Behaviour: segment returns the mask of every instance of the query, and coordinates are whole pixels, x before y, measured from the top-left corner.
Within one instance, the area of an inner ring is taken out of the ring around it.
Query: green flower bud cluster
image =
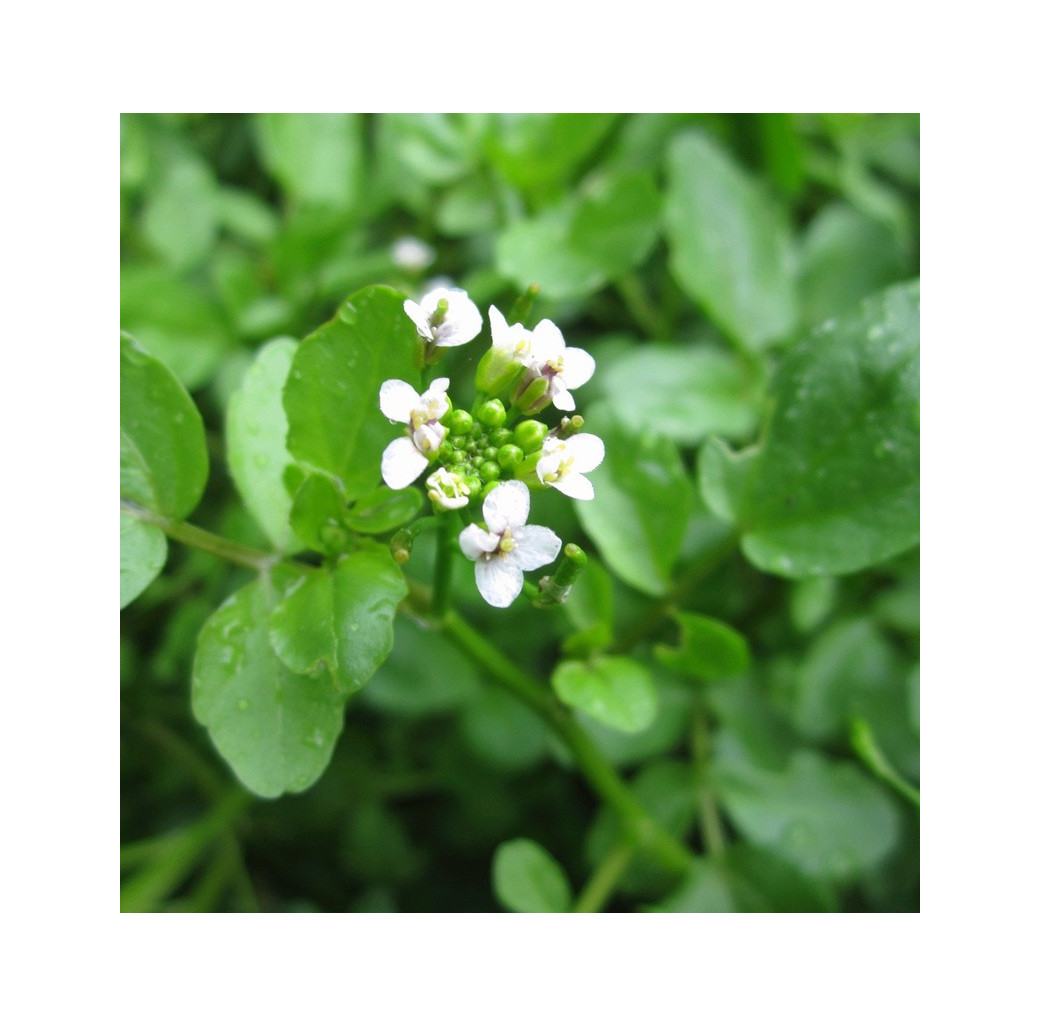
[[[439,467],[459,478],[469,490],[469,503],[482,501],[500,481],[523,477],[530,483],[531,471],[539,456],[543,442],[549,432],[547,424],[532,420],[524,420],[512,428],[505,426],[508,412],[500,399],[481,401],[472,412],[453,408],[440,420],[446,435],[431,464],[431,471]]]

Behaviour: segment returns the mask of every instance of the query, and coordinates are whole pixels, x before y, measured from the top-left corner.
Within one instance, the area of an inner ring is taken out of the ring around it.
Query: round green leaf
[[[165,564],[167,553],[166,537],[159,528],[144,523],[134,517],[121,512],[120,521],[120,609],[124,608],[137,597],[158,575]]]
[[[668,179],[664,213],[665,229],[670,248],[670,267],[681,286],[700,304],[719,327],[747,348],[760,348],[787,335],[795,326],[797,314],[794,250],[786,221],[761,184],[746,174],[716,143],[701,133],[691,132],[676,137],[668,152]]]
[[[299,585],[300,572],[287,567],[274,567],[268,579],[260,579],[235,593],[212,615],[200,633],[194,666],[192,707],[197,720],[207,728],[215,746],[245,787],[264,798],[305,790],[320,777],[328,763],[342,726],[345,697],[334,687],[327,673],[311,676],[293,673],[276,655],[268,640],[269,613],[288,588]]]
[[[761,400],[759,384],[733,354],[706,347],[691,348],[653,343],[640,346],[604,367],[600,383],[613,403],[619,419],[632,428],[651,430],[682,445],[698,444],[706,435],[716,434],[735,439],[744,439],[753,431],[759,419]]]
[[[735,456],[716,441],[701,452],[701,493],[714,512],[734,519],[741,531],[743,552],[758,568],[789,577],[852,573],[913,547],[919,541],[919,285],[913,283],[894,287],[863,303],[856,314],[824,325],[784,357],[771,388],[775,409],[758,446]]]
[[[674,443],[648,432],[635,432],[610,420],[602,404],[588,418],[604,441],[606,453],[603,464],[589,474],[596,491],[595,499],[574,504],[583,528],[597,544],[601,558],[624,582],[641,591],[660,596],[667,592],[672,568],[678,555],[692,503],[692,487]]]
[[[574,661],[564,661],[557,665],[552,677],[552,686],[558,697],[566,704],[581,710],[605,725],[621,731],[633,733],[645,730],[654,720],[657,710],[657,694],[651,677],[644,668],[632,660],[622,657],[604,657],[593,660],[590,664]]]
[[[661,664],[679,673],[696,678],[711,679],[732,676],[743,672],[751,661],[748,644],[744,636],[724,622],[711,618],[688,613],[674,612],[673,617],[680,627],[680,645],[676,648],[657,645],[653,653]]]
[[[302,203],[337,208],[350,208],[357,199],[363,167],[362,125],[360,115],[352,113],[264,113],[256,115],[255,126],[262,160],[289,196]]]
[[[400,432],[400,426],[389,422],[379,409],[379,393],[382,382],[395,377],[418,387],[419,373],[416,358],[418,338],[415,326],[403,310],[404,295],[383,286],[371,286],[352,295],[340,308],[335,318],[299,343],[282,399],[288,420],[288,450],[297,460],[338,478],[348,499],[368,492],[379,482],[382,451]]]
[[[496,896],[503,906],[515,912],[560,913],[568,911],[571,901],[571,888],[563,869],[549,853],[535,842],[527,839],[516,839],[502,844],[495,851],[492,867],[492,881]]]
[[[297,345],[293,339],[275,339],[258,351],[240,387],[229,399],[226,423],[228,462],[232,477],[246,507],[271,541],[281,551],[292,552],[300,547],[288,521],[292,501],[283,482],[285,467],[292,461],[284,445],[288,426],[282,403],[282,392]]]
[[[726,812],[744,836],[800,868],[805,874],[839,882],[857,877],[880,863],[893,849],[898,841],[899,818],[890,795],[851,764],[834,762],[810,750],[796,751],[783,771],[775,771],[751,763],[740,748],[719,735],[713,781]]]
[[[402,571],[386,549],[356,553],[330,570],[323,569],[309,573],[285,597],[272,612],[270,618],[270,641],[279,658],[294,672],[305,674],[328,671],[336,688],[347,693],[360,689],[385,660],[393,645],[393,623],[398,605],[407,593]]]
[[[202,418],[184,387],[160,361],[146,353],[128,334],[121,336],[120,365],[121,496],[171,518],[182,519],[192,511],[201,497],[208,475],[208,460]]]
[[[352,530],[360,533],[378,535],[402,526],[415,517],[423,505],[424,499],[421,493],[413,488],[394,490],[383,485],[356,500],[346,516],[346,524]]]

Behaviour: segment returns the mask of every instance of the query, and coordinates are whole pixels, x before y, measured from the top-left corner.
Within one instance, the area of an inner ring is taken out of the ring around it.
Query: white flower
[[[580,433],[564,440],[550,436],[545,439],[539,460],[536,465],[536,472],[540,481],[575,499],[592,500],[595,494],[592,483],[583,475],[599,466],[606,455],[604,444],[599,437],[591,434]]]
[[[432,263],[436,255],[435,250],[425,242],[413,236],[407,236],[396,239],[391,247],[391,258],[395,265],[406,271],[417,272],[423,270]]]
[[[381,412],[391,420],[408,425],[408,436],[393,440],[384,451],[381,464],[382,475],[386,485],[393,489],[405,488],[424,472],[431,458],[443,442],[445,430],[438,420],[450,409],[446,393],[449,383],[449,378],[438,378],[432,382],[429,389],[420,396],[408,382],[393,378],[381,384],[379,400]]]
[[[483,325],[483,319],[477,307],[463,289],[438,287],[424,295],[419,303],[409,300],[404,301],[404,310],[415,324],[420,336],[433,348],[447,348],[466,344],[478,335]],[[447,311],[438,316],[438,305],[443,301],[447,303]]]
[[[488,531],[473,524],[465,528],[459,536],[460,547],[468,558],[475,561],[475,577],[478,590],[488,604],[498,608],[507,608],[521,592],[523,584],[523,571],[533,570],[552,562],[559,553],[562,543],[555,533],[546,527],[525,525],[530,509],[530,493],[523,483],[514,480],[502,483],[489,494],[483,505],[483,515]]]
[[[467,505],[469,501],[470,489],[458,474],[441,467],[426,480],[429,498],[435,507],[441,510],[459,509]]]
[[[494,348],[514,359],[520,359],[528,367],[528,377],[518,390],[522,391],[525,386],[539,377],[547,378],[549,399],[558,410],[572,411],[576,408],[569,390],[585,384],[595,371],[595,362],[592,356],[580,348],[566,346],[562,333],[553,322],[543,318],[530,332],[519,324],[509,325],[499,311],[492,305],[489,314]]]

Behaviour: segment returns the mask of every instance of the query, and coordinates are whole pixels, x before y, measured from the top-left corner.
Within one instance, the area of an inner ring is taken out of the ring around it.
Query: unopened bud
[[[549,390],[549,382],[545,377],[539,376],[532,379],[522,379],[515,389],[511,402],[524,413],[531,414],[536,413],[547,407],[550,401]]]
[[[467,411],[460,409],[454,409],[449,413],[440,418],[442,424],[446,427],[456,436],[463,436],[467,435],[471,432],[473,425],[473,418]]]
[[[476,411],[476,417],[481,423],[490,428],[499,428],[504,424],[507,415],[503,403],[498,399],[492,399],[483,403]]]
[[[544,440],[548,432],[548,427],[543,423],[533,420],[520,421],[514,431],[515,442],[525,454],[529,454],[540,451]]]
[[[492,347],[484,355],[479,362],[476,373],[476,385],[478,390],[492,397],[501,398],[508,396],[525,370],[524,363],[503,350]]]
[[[489,438],[491,445],[501,448],[503,446],[514,441],[513,432],[506,427],[496,429],[490,433]]]
[[[497,460],[501,468],[506,471],[515,469],[523,462],[524,454],[521,448],[514,444],[505,444],[498,449]]]

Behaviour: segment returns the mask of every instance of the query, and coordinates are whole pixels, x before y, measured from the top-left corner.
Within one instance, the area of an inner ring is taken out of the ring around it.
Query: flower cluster
[[[549,528],[526,525],[530,507],[529,489],[552,487],[575,499],[592,500],[595,488],[585,474],[597,468],[604,458],[604,445],[597,436],[583,432],[584,419],[578,415],[566,416],[553,428],[536,417],[550,406],[569,415],[576,409],[572,391],[590,380],[596,363],[583,349],[567,346],[558,327],[544,318],[531,330],[508,321],[493,305],[489,310],[492,344],[476,368],[477,401],[470,411],[454,407],[448,395],[449,378],[436,378],[422,395],[401,379],[383,382],[378,400],[384,416],[405,426],[405,434],[388,445],[382,457],[382,476],[389,488],[404,489],[426,472],[426,491],[436,511],[460,510],[467,520],[475,520],[474,507],[482,501],[483,527],[471,522],[460,534],[461,551],[476,563],[476,582],[482,596],[493,606],[507,607],[523,589],[523,571],[545,566],[558,556],[562,542]],[[466,344],[479,334],[484,324],[480,312],[462,289],[436,288],[417,303],[408,299],[403,306],[424,346],[427,365],[437,362],[443,349]]]

